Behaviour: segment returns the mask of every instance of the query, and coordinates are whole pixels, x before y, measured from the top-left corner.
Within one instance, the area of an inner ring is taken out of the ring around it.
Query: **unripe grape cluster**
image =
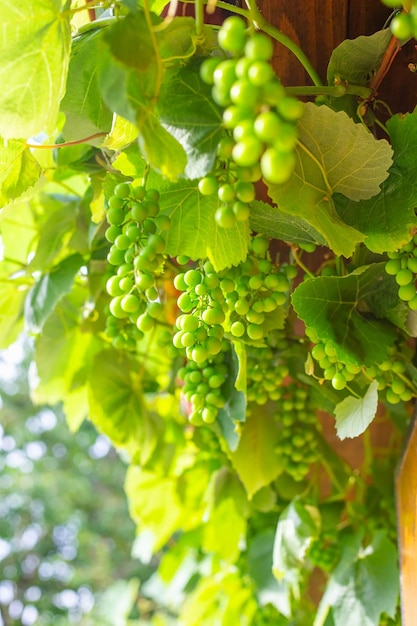
[[[221,273],[220,285],[227,309],[227,329],[233,338],[260,345],[268,334],[270,328],[276,327],[274,321],[280,310],[287,303],[291,280],[294,276],[294,267],[289,265],[278,265],[272,262],[269,250],[269,239],[262,236],[256,236],[251,241],[248,255],[245,261],[235,267],[228,268]]]
[[[341,552],[340,545],[340,536],[336,529],[333,531],[327,531],[322,533],[311,545],[308,554],[309,559],[313,565],[327,572],[331,571],[340,559]]]
[[[288,96],[273,70],[270,62],[274,51],[272,41],[263,33],[248,34],[245,23],[241,18],[234,16],[226,19],[218,34],[218,42],[221,49],[232,57],[230,58],[213,57],[204,61],[201,67],[201,75],[204,81],[212,85],[212,97],[219,106],[224,107],[223,118],[223,125],[233,135],[233,144],[231,148],[231,159],[238,167],[246,169],[253,168],[254,179],[263,177],[268,183],[279,184],[287,182],[293,173],[295,165],[295,148],[297,140],[297,123],[303,113],[303,104],[298,99]]]
[[[113,195],[109,197],[106,212],[106,217],[109,224],[105,236],[111,244],[107,259],[114,271],[106,283],[106,289],[111,298],[107,323],[107,332],[116,347],[135,348],[135,341],[153,328],[156,323],[164,319],[164,307],[160,300],[158,281],[164,270],[165,258],[165,240],[162,233],[169,227],[170,221],[167,216],[159,215],[159,191],[152,189],[146,189],[142,186],[134,187],[131,183],[124,182],[116,185]]]
[[[301,481],[307,476],[311,464],[319,460],[317,421],[314,408],[311,404],[308,391],[306,387],[292,381],[285,386],[282,396],[277,402],[277,409],[276,418],[282,426],[280,440],[276,450],[282,461],[285,470],[295,481]]]
[[[270,401],[275,401],[280,399],[285,389],[284,382],[289,374],[289,370],[282,357],[283,351],[287,346],[287,342],[283,335],[280,336],[279,330],[269,334],[266,340],[266,346],[262,347],[247,346],[246,356],[247,398],[248,403],[254,403],[258,405],[263,405]]]
[[[397,251],[388,253],[389,259],[385,266],[385,271],[390,275],[394,276],[398,287],[398,295],[401,300],[407,303],[408,307],[412,310],[417,310],[417,292],[416,288],[417,272],[417,235],[415,235],[407,244]]]
[[[353,363],[343,363],[338,360],[335,348],[329,343],[318,342],[312,349],[311,352],[312,357],[319,365],[323,372],[323,378],[330,381],[335,390],[341,390],[345,388],[348,382],[352,381],[362,371],[361,367]]]
[[[219,411],[224,405],[226,401],[222,389],[228,377],[228,368],[225,362],[225,355],[229,349],[228,342],[224,342],[221,352],[215,356],[198,363],[192,360],[187,360],[185,364],[178,372],[178,376],[184,383],[182,390],[182,394],[190,405],[188,412],[187,410],[189,422],[198,427],[204,423],[211,424],[216,420]]]

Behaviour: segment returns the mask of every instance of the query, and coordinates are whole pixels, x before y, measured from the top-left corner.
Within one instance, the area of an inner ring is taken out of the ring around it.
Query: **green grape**
[[[246,57],[252,60],[257,61],[269,61],[273,54],[273,45],[271,40],[265,35],[261,33],[256,33],[250,37],[246,43],[244,51]]]
[[[223,23],[218,34],[218,43],[222,49],[230,53],[239,54],[243,51],[246,40],[246,26],[243,20],[235,15],[226,19]]]
[[[401,13],[393,18],[391,22],[391,31],[394,36],[399,39],[403,41],[409,39],[412,35],[412,23],[409,14],[405,13]]]
[[[294,171],[295,163],[295,155],[291,152],[280,152],[273,148],[268,148],[263,154],[260,162],[262,174],[267,182],[275,184],[282,184],[288,181]]]

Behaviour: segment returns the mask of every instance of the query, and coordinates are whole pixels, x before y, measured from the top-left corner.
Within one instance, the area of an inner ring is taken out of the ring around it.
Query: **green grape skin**
[[[274,111],[264,111],[257,116],[254,123],[254,129],[255,133],[260,140],[269,143],[273,143],[274,141],[279,135],[282,129],[283,123]]]
[[[255,165],[260,159],[262,152],[262,143],[255,137],[248,137],[236,143],[232,152],[232,156],[237,165],[248,167]]]
[[[284,120],[291,122],[295,122],[299,120],[302,116],[304,110],[304,106],[302,102],[296,98],[289,96],[285,96],[279,101],[277,105],[277,109],[280,114]]]
[[[414,283],[408,283],[410,284],[400,286],[398,290],[398,294],[399,298],[403,301],[408,302],[412,301],[413,299],[416,295],[416,289]]]
[[[275,184],[282,184],[288,181],[293,172],[295,164],[295,157],[293,153],[278,152],[275,148],[269,148],[263,153],[260,164],[263,176],[267,182]]]
[[[398,39],[402,41],[406,40],[412,36],[412,26],[410,18],[408,14],[402,13],[393,18],[391,22],[391,31],[394,36]]]
[[[403,286],[410,284],[413,280],[413,275],[411,271],[407,269],[402,269],[396,274],[395,279],[398,285]]]
[[[246,43],[244,51],[245,56],[250,59],[256,61],[269,61],[272,57],[274,49],[272,42],[267,36],[262,33],[256,33],[250,37]]]
[[[205,58],[200,67],[200,76],[204,83],[212,85],[214,82],[214,72],[217,67],[221,61],[221,58],[215,57]]]
[[[341,373],[339,372],[334,375],[331,381],[332,385],[335,390],[341,390],[345,388],[346,386],[346,381],[347,383],[345,376]]]
[[[218,36],[218,43],[222,49],[233,54],[242,54],[246,41],[246,26],[243,20],[235,15],[226,19],[219,31]]]
[[[236,221],[236,217],[233,211],[232,207],[226,205],[219,208],[215,213],[215,220],[218,225],[223,228],[231,228],[235,225]]]
[[[198,188],[201,194],[205,196],[210,196],[216,194],[218,191],[218,182],[214,176],[207,176],[199,180]]]
[[[385,265],[385,270],[387,274],[396,276],[395,275],[401,270],[401,263],[400,259],[390,259]]]
[[[267,84],[273,79],[274,73],[271,65],[265,61],[260,60],[258,61],[254,61],[249,67],[247,75],[248,80],[255,86],[263,86]]]

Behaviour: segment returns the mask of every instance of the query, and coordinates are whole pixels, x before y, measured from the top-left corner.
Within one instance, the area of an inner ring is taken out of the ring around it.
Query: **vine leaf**
[[[270,206],[271,204],[260,201],[253,201],[250,206],[251,211],[250,218],[251,229],[255,232],[260,232],[266,235],[282,241],[301,244],[307,244],[326,245],[326,241],[322,235],[305,220],[298,216],[281,211],[279,207]]]
[[[223,228],[217,225],[214,217],[218,206],[218,197],[202,196],[198,191],[196,181],[182,181],[161,188],[160,206],[162,212],[170,216],[171,220],[171,225],[166,238],[167,251],[169,255],[174,256],[185,254],[195,260],[201,258],[208,257],[213,264],[216,271],[238,264],[246,258],[249,235],[249,227],[247,222],[237,222],[232,228]],[[151,182],[155,181],[157,177],[152,177]]]
[[[341,362],[369,366],[375,363],[379,363],[386,359],[388,349],[393,343],[396,336],[395,329],[385,319],[378,319],[373,310],[374,296],[385,276],[383,263],[363,267],[344,277],[320,277],[306,281],[299,285],[292,295],[292,302],[298,316],[305,322],[306,326],[315,330],[320,341],[335,347],[337,359]]]
[[[277,424],[273,417],[264,412],[250,415],[242,427],[242,432],[238,447],[230,456],[233,465],[246,489],[249,499],[253,496],[258,490],[267,485],[282,471],[279,457],[276,453],[276,447],[279,437],[279,432]],[[248,464],[248,459],[252,460]]]
[[[331,55],[327,71],[327,80],[329,85],[333,85],[335,80],[346,81],[351,84],[366,86],[370,78],[380,65],[387,47],[392,35],[389,28],[374,33],[369,36],[361,36],[352,40],[348,39],[344,41],[334,49]]]
[[[338,437],[342,440],[346,438],[353,438],[362,434],[373,420],[376,414],[378,403],[378,381],[374,380],[370,385],[366,393],[363,398],[357,398],[353,396],[349,396],[345,398],[335,407],[336,426]]]
[[[29,0],[3,0],[2,5],[2,26],[0,30],[0,83],[2,87],[0,94],[0,134],[7,139],[33,136],[42,131],[51,132],[55,129],[60,101],[65,91],[65,84],[70,53],[71,37],[69,21],[70,11],[63,12],[67,3],[62,0],[43,0],[36,2]]]
[[[0,207],[3,207],[11,201],[21,196],[24,192],[35,184],[40,179],[41,169],[38,163],[24,143],[24,142],[12,140],[5,142],[0,137]]]
[[[29,293],[25,302],[25,320],[27,328],[30,332],[37,333],[41,331],[44,324],[61,298],[71,290],[75,276],[83,263],[83,257],[77,253],[66,258],[57,265],[48,273],[43,275],[32,288]]]
[[[318,537],[321,527],[320,513],[316,507],[302,504],[299,500],[295,499],[290,504],[280,515],[276,530],[273,551],[273,573],[278,582],[285,582],[291,589],[297,598],[299,594],[299,583],[302,576],[302,566],[304,565],[308,550],[313,540]]]
[[[380,194],[372,198],[358,202],[354,202],[342,196],[335,196],[336,208],[341,218],[351,225],[356,225],[366,236],[366,244],[369,249],[378,253],[397,250],[408,242],[416,225],[415,207],[417,206],[417,161],[415,157],[417,149],[417,108],[412,113],[395,115],[387,122],[387,126],[394,151],[394,162],[389,172],[389,176],[382,185]]]
[[[142,464],[149,459],[157,443],[156,429],[153,419],[147,414],[138,378],[137,365],[129,356],[113,349],[108,349],[96,354],[88,377],[89,417],[96,427],[113,441],[116,446],[125,448],[132,455],[139,449],[139,459]]]
[[[154,169],[170,180],[176,180],[184,171],[187,160],[185,151],[179,142],[163,128],[154,110],[164,75],[160,57],[156,54],[151,33],[143,13],[139,12],[134,15],[130,15],[106,30],[99,43],[98,85],[102,98],[108,107],[117,114],[137,126],[139,133],[139,145],[144,155]],[[141,59],[136,50],[146,44],[149,52]],[[117,43],[126,35],[125,45],[119,51]],[[129,60],[130,56],[136,58],[134,64]]]
[[[379,626],[381,613],[387,613],[390,617],[395,618],[399,589],[399,578],[396,547],[386,536],[383,530],[375,534],[370,544],[365,547],[361,546],[361,533],[345,540],[340,561],[332,573],[319,607],[314,626],[323,626],[328,623],[327,618],[332,614],[334,626],[344,626],[348,623],[364,626]]]
[[[72,47],[67,80],[66,92],[61,104],[61,109],[65,116],[65,122],[62,132],[63,136],[66,141],[76,140],[103,131],[108,132],[112,125],[113,114],[103,101],[100,95],[97,80],[97,67],[99,50],[98,45],[98,40],[102,35],[102,29],[96,29],[74,39]]]
[[[289,182],[283,185],[269,185],[269,195],[279,206],[282,211],[295,215],[306,221],[325,238],[330,248],[338,255],[350,256],[356,244],[364,240],[364,235],[341,219],[335,208],[333,194],[340,193],[355,201],[373,196],[379,193],[381,184],[388,175],[387,171],[392,162],[390,145],[384,140],[376,141],[362,125],[355,124],[343,111],[336,112],[327,107],[319,107],[307,102],[302,119],[299,123],[299,141],[296,150],[296,164],[295,171]]]
[[[188,161],[184,174],[186,178],[192,179],[201,178],[210,172],[214,165],[218,145],[223,133],[221,111],[214,103],[211,97],[211,87],[205,84],[200,78],[199,69],[200,64],[195,64],[178,71],[162,89],[158,106],[158,112],[161,122],[167,129],[181,144],[187,153]]]

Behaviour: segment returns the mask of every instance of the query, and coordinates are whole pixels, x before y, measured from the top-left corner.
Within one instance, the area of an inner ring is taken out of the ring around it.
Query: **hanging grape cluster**
[[[112,338],[115,347],[135,350],[137,340],[142,338],[146,332],[150,331],[158,321],[164,318],[164,308],[160,298],[158,280],[164,271],[165,259],[165,240],[162,233],[169,227],[170,221],[167,216],[159,215],[159,192],[153,189],[146,190],[143,186],[134,187],[129,183],[118,183],[108,201],[106,216],[109,226],[106,231],[106,238],[111,244],[107,259],[114,271],[106,283],[106,289],[111,298],[107,320],[107,335]]]
[[[417,292],[416,288],[417,272],[417,234],[407,244],[397,251],[388,253],[389,259],[385,266],[385,271],[390,275],[394,276],[398,287],[398,295],[401,300],[407,303],[408,307],[412,310],[417,310]]]
[[[231,133],[232,141],[226,139],[219,152],[219,157],[230,161],[225,173],[224,165],[200,183],[200,192],[210,194],[218,193],[220,205],[216,218],[220,226],[230,226],[237,220],[245,220],[249,210],[244,206],[253,199],[253,183],[263,177],[268,183],[279,184],[287,182],[295,169],[295,148],[297,140],[297,123],[303,112],[303,104],[297,99],[286,94],[270,63],[273,53],[273,44],[267,36],[261,33],[248,34],[243,20],[235,16],[225,20],[218,34],[218,42],[221,49],[232,58],[213,57],[204,61],[201,67],[202,80],[212,85],[212,97],[217,104],[224,108],[222,125]]]

